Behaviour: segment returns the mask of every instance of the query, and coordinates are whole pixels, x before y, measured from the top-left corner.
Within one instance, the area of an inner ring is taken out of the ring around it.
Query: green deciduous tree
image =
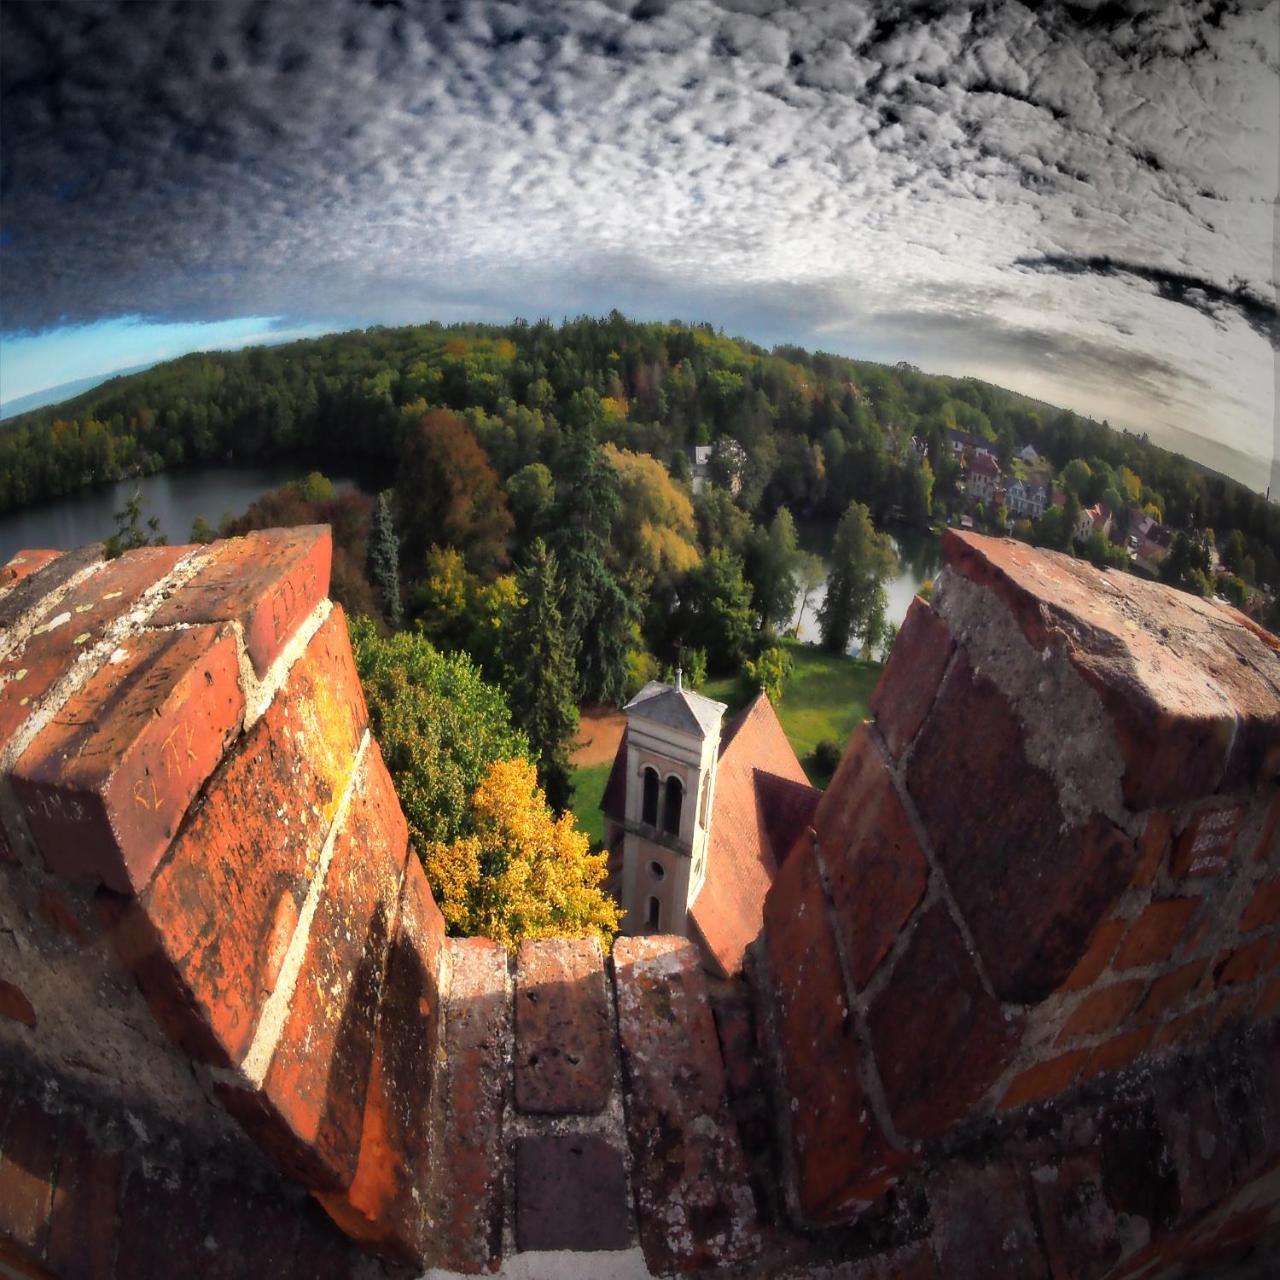
[[[867,506],[853,502],[840,520],[835,537],[825,599],[819,610],[819,619],[824,647],[833,652],[845,653],[854,637],[861,637],[864,649],[869,652],[877,643],[883,630],[886,601],[883,582],[893,571],[896,559],[889,537],[875,529]]]
[[[354,652],[374,732],[393,779],[416,847],[422,851],[430,841],[450,841],[470,831],[470,798],[491,764],[499,760],[530,757],[528,738],[512,724],[510,710],[500,689],[485,682],[466,654],[442,655],[426,637],[406,631],[382,638],[370,619],[355,617],[349,623]]]
[[[799,573],[804,553],[800,550],[793,520],[789,509],[781,507],[768,527],[755,530],[750,540],[747,564],[756,608],[762,629],[790,622],[800,584]]]

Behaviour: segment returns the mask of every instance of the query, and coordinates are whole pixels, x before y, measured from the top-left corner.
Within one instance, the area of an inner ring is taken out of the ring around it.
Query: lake
[[[144,519],[155,515],[171,544],[187,543],[193,520],[201,514],[215,529],[225,514],[240,515],[259,496],[315,469],[300,461],[263,464],[241,464],[174,471],[98,486],[47,503],[0,515],[0,565],[22,548],[75,548],[109,536],[115,531],[114,512],[121,510],[136,488],[141,491]],[[349,476],[330,476],[339,490],[355,487],[358,482]]]
[[[913,530],[903,530],[890,534],[900,563],[898,573],[885,583],[887,602],[886,617],[890,623],[900,626],[921,583],[936,576],[941,566],[940,539],[937,534]],[[817,611],[825,597],[825,583],[811,594],[806,605],[798,605],[791,626],[800,618],[799,639],[804,642],[818,644],[821,638],[818,624]],[[830,568],[829,554],[835,525],[801,526],[800,539],[804,548],[822,555],[825,567]],[[855,641],[850,648],[850,653],[857,653],[860,645]]]

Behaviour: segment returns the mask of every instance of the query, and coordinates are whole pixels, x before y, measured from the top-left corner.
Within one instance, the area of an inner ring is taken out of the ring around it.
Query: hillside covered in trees
[[[682,479],[685,448],[729,436],[741,445],[742,506],[767,516],[784,504],[796,515],[839,517],[851,499],[867,503],[877,520],[927,518],[928,479],[907,455],[913,433],[934,446],[948,427],[963,430],[1008,449],[1027,441],[1060,468],[1076,457],[1131,468],[1159,498],[1165,521],[1176,528],[1239,529],[1249,552],[1262,563],[1263,546],[1280,555],[1280,513],[1250,491],[1132,435],[978,381],[937,376],[784,346],[770,351],[697,325],[630,322],[616,313],[606,318],[500,326],[442,325],[370,329],[269,348],[193,355],[103,385],[68,402],[20,416],[0,426],[0,512],[123,476],[227,458],[305,456],[326,464],[396,458],[406,429],[432,407],[458,411],[502,480],[532,462],[554,467],[569,432],[589,426],[598,439],[663,460]],[[943,464],[932,480],[944,509],[954,481]]]

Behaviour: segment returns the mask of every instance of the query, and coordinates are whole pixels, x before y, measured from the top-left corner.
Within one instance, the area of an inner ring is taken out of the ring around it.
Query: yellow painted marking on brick
[[[77,636],[73,642],[77,645],[82,645],[90,638],[91,634],[90,632],[84,632]]]
[[[105,601],[117,598],[123,595],[123,590],[117,590],[105,594],[100,598]]]
[[[70,621],[72,615],[69,611],[65,611],[59,614],[49,621],[34,629],[31,633],[32,637],[47,633],[61,626]]]
[[[12,680],[19,681],[25,678],[28,673],[28,669],[22,668],[12,675]]]
[[[91,611],[94,606],[92,603],[83,603],[75,607],[75,613],[82,614]]]

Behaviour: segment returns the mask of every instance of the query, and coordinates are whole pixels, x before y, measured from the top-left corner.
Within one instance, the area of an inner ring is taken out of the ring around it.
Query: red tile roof
[[[780,863],[811,816],[821,793],[811,787],[767,697],[761,693],[727,726],[722,737],[716,783],[706,880],[689,913],[709,955],[726,975],[741,971],[745,950],[761,929],[763,902]]]
[[[811,786],[767,697],[762,693],[725,725],[721,737],[706,879],[689,914],[707,955],[726,976],[741,970],[745,950],[761,928],[764,898],[779,867],[800,833],[811,823],[821,792]],[[622,823],[626,796],[625,769],[627,738],[624,733],[600,805],[607,817]]]

